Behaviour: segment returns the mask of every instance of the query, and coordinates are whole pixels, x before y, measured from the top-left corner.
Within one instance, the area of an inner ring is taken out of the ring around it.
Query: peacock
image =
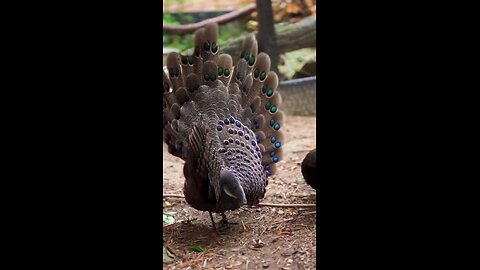
[[[306,155],[301,164],[301,171],[304,178],[307,184],[311,186],[312,188],[316,189],[317,185],[316,160],[316,148],[312,150]]]
[[[277,74],[270,70],[270,58],[266,53],[258,52],[258,44],[253,34],[245,38],[239,60],[234,67],[232,55],[219,53],[217,41],[219,34],[218,24],[213,23],[194,31],[195,46],[192,55],[184,55],[174,52],[167,55],[167,65],[163,73],[163,139],[167,146],[169,153],[185,161],[183,171],[185,178],[183,193],[187,202],[191,207],[201,211],[208,211],[214,228],[217,228],[211,212],[222,215],[221,227],[230,224],[224,212],[238,209],[243,206],[258,204],[260,199],[264,198],[269,177],[275,173],[279,162],[283,157],[282,146],[285,142],[282,130],[285,118],[279,107],[282,101],[277,89],[279,82]]]

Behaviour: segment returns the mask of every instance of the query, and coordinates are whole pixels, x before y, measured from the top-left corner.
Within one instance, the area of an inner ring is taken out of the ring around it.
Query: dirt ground
[[[316,269],[316,215],[315,208],[306,208],[248,207],[226,213],[228,220],[239,224],[230,226],[229,231],[223,232],[217,232],[213,230],[208,212],[197,211],[186,204],[185,200],[181,198],[163,198],[172,206],[164,206],[163,212],[174,211],[175,224],[163,225],[163,238],[164,244],[175,256],[175,260],[171,263],[163,265],[165,269]],[[280,161],[277,174],[269,178],[269,183],[263,203],[300,204],[314,204],[316,200],[316,191],[305,183],[300,170],[300,164],[307,153],[315,147],[316,141],[316,121],[314,117],[287,116],[285,127],[284,160]],[[169,154],[164,143],[163,194],[183,194],[182,189],[184,180],[183,173],[183,161]],[[195,246],[202,246],[204,252],[195,252],[191,250]],[[215,222],[220,221],[221,217],[214,214]]]

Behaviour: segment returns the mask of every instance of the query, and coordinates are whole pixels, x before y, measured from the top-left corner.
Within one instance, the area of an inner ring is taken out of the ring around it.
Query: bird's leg
[[[227,218],[226,217],[225,213],[221,213],[222,219],[220,222],[221,226],[224,227],[224,226],[228,227],[228,225],[235,225],[239,223],[228,222]]]
[[[213,216],[211,211],[208,211],[212,222],[213,229],[216,230],[216,227]]]

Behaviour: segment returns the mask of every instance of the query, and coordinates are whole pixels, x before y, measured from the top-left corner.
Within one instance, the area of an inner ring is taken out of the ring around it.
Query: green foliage
[[[202,246],[196,245],[198,246],[194,246],[190,248],[191,251],[199,253],[202,252],[206,251],[205,250]]]
[[[172,224],[175,223],[175,219],[176,218],[172,217],[178,213],[175,211],[167,211],[169,212],[164,212],[163,217],[163,222],[168,225],[168,224]],[[166,205],[167,201],[164,202],[164,208]]]
[[[175,220],[172,216],[164,215],[163,216],[163,222],[168,225],[171,224],[172,224],[176,221]]]
[[[178,35],[174,35],[165,34],[163,37],[163,47],[169,47],[178,49],[181,51],[185,50],[193,46],[194,38],[192,35],[182,36]],[[163,13],[163,24],[176,25],[180,25],[180,22],[172,15],[167,13]],[[181,19],[187,23],[193,22],[193,16],[183,16]]]
[[[246,23],[246,19],[225,24],[220,26],[220,34],[218,40],[218,44],[222,45],[226,43],[231,39],[247,34],[247,31],[245,27]],[[185,51],[188,49],[193,48],[194,44],[194,34],[182,35],[175,35],[163,34],[163,47],[173,48],[177,49],[181,52]],[[171,25],[180,25],[180,23],[172,14],[164,13],[163,16],[163,23]],[[183,15],[181,18],[182,24],[194,23],[194,18],[190,15]]]

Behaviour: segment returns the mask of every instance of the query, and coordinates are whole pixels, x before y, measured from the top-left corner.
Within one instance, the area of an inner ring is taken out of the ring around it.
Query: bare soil
[[[172,205],[163,207],[164,212],[173,211],[178,212],[172,216],[177,220],[174,224],[163,225],[163,238],[164,244],[175,255],[175,259],[172,263],[164,264],[164,269],[316,269],[316,213],[314,208],[245,207],[235,211],[226,212],[229,221],[239,223],[232,226],[225,232],[218,232],[213,229],[208,212],[203,212],[193,209],[181,198],[163,198]],[[306,184],[301,174],[300,165],[306,154],[316,146],[316,122],[315,117],[288,116],[285,126],[284,160],[279,162],[279,168],[276,175],[270,177],[265,197],[262,203],[297,204],[314,204],[316,200],[316,191]],[[183,161],[169,154],[164,143],[163,194],[183,194],[182,190],[184,181],[183,172]],[[195,252],[190,249],[194,246],[202,246],[204,252]],[[222,218],[214,214],[217,223]]]

